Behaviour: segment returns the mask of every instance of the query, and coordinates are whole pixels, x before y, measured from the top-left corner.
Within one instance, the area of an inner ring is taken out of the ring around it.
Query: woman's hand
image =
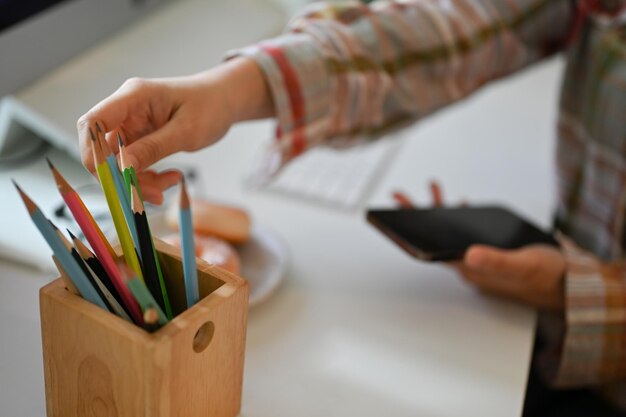
[[[505,250],[483,245],[474,245],[468,249],[462,261],[451,264],[467,282],[476,286],[482,291],[517,300],[543,309],[560,310],[564,309],[564,276],[566,268],[565,259],[561,251],[553,247],[545,245],[531,245],[515,250]]]
[[[566,262],[563,253],[558,249],[551,246],[537,244],[514,250],[506,250],[484,245],[473,245],[466,252],[464,258],[460,261],[448,263],[468,282],[483,291],[519,301],[544,309],[559,310],[564,309],[564,276],[566,269]],[[441,187],[437,181],[431,181],[430,188],[434,206],[439,207],[443,205],[443,199]],[[409,197],[400,191],[395,191],[392,196],[400,207],[416,207]],[[564,245],[573,245],[566,240],[561,239]]]
[[[94,173],[89,126],[98,120],[105,129],[110,147],[118,152],[117,140],[113,132],[119,130],[124,138],[126,146],[127,163],[134,166],[145,197],[150,202],[161,203],[163,190],[176,183],[178,176],[168,172],[161,174],[146,170],[149,166],[171,154],[181,151],[195,151],[216,142],[227,132],[232,124],[241,120],[271,116],[273,111],[270,95],[261,71],[252,60],[245,58],[235,58],[208,71],[185,77],[158,79],[145,79],[133,78],[124,83],[118,90],[95,106],[78,120],[77,125],[83,163],[88,170]]]

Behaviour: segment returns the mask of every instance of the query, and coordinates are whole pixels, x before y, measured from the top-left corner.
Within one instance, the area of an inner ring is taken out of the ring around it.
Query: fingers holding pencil
[[[161,204],[163,201],[163,193],[169,188],[177,184],[180,179],[180,172],[173,170],[167,170],[162,172],[158,172],[151,170],[137,171],[131,156],[129,156],[126,144],[127,141],[122,128],[116,128],[107,133],[103,121],[96,120],[91,123],[87,129],[91,144],[92,157],[89,159],[93,163],[95,153],[101,153],[105,155],[113,154],[116,156],[117,166],[124,176],[127,186],[130,182],[130,172],[141,188],[143,193],[142,198],[147,201],[154,204]],[[94,146],[101,145],[97,152],[95,152]]]

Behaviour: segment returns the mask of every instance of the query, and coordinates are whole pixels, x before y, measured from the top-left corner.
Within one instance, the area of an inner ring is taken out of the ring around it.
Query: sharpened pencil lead
[[[12,181],[18,192],[28,211],[31,215],[34,211],[38,210],[38,207],[33,201],[22,189],[16,182],[16,181],[12,179]]]
[[[68,229],[66,229],[67,232],[72,240],[73,240],[77,239],[75,235]]]
[[[98,121],[95,122],[95,123],[97,131],[100,133],[102,133],[102,130],[100,126]]]
[[[95,135],[92,129],[90,128],[89,127],[89,131],[92,142],[95,142],[96,140]]]
[[[48,157],[45,158],[48,165],[51,170],[54,170],[55,168],[54,166]]]
[[[124,147],[124,143],[122,139],[122,137],[119,131],[117,133],[118,144],[120,148]]]

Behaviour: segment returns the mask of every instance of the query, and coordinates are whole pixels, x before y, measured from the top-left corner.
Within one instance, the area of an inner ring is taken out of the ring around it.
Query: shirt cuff
[[[565,278],[565,291],[566,303],[564,336],[561,347],[560,358],[554,368],[553,382],[555,386],[569,387],[604,384],[617,381],[626,377],[626,264],[622,262],[607,264],[568,241],[563,241],[563,249],[567,263],[567,270]]]

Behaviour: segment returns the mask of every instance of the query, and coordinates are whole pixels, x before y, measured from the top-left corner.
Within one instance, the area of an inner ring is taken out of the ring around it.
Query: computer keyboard
[[[263,190],[279,193],[340,209],[352,210],[358,208],[364,203],[376,180],[382,173],[394,156],[399,145],[399,134],[394,134],[379,140],[344,149],[337,149],[326,147],[320,147],[312,149],[288,164],[273,180],[263,186]]]

